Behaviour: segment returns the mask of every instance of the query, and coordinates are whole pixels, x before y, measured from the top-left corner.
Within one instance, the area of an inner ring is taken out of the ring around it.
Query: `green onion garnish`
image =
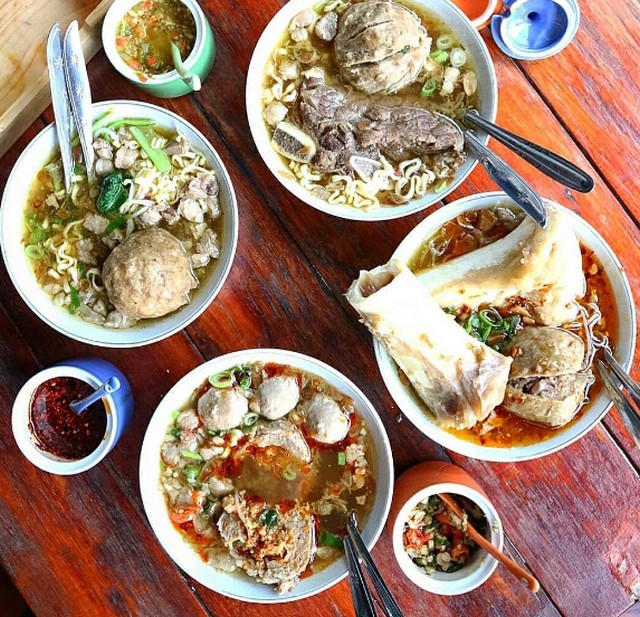
[[[25,247],[25,252],[28,257],[33,260],[38,260],[43,258],[45,254],[44,250],[41,246],[33,244]]]
[[[420,96],[425,97],[430,97],[434,95],[437,89],[438,83],[437,85],[437,80],[433,78],[428,78],[425,82],[420,92]]]
[[[437,49],[441,50],[445,50],[451,48],[453,44],[453,36],[446,34],[441,34],[436,40],[436,45]]]
[[[234,375],[229,371],[223,371],[213,375],[209,377],[209,383],[215,387],[221,389],[230,387],[235,381]]]
[[[321,529],[318,538],[318,543],[321,545],[330,547],[339,550],[343,550],[343,542],[341,537],[325,529]]]
[[[123,226],[127,221],[127,216],[121,216],[113,220],[112,220],[106,228],[106,233],[110,233],[119,228]]]
[[[346,464],[346,453],[344,452],[339,452],[337,457],[338,465],[341,466],[345,466]]]
[[[244,389],[250,388],[251,384],[251,379],[250,375],[243,375],[239,382],[240,387]]]
[[[202,470],[202,465],[190,465],[185,468],[184,474],[187,481],[191,484],[195,484],[198,480],[199,477]]]
[[[185,449],[186,450],[182,450],[181,454],[186,458],[192,459],[193,460],[202,461],[203,459],[201,455],[195,452],[190,451]]]
[[[284,469],[283,474],[283,478],[288,481],[294,481],[297,476],[297,472],[291,468],[289,467],[288,467]]]
[[[500,314],[493,308],[481,310],[478,315],[479,319],[486,324],[494,328],[498,328],[503,324],[504,320]]]
[[[71,313],[75,313],[79,309],[81,305],[79,294],[77,289],[72,286],[70,288],[70,304],[69,309]]]
[[[171,432],[170,434],[177,439],[179,439],[181,435],[181,429],[178,427],[174,427]]]
[[[435,51],[430,54],[430,58],[439,64],[444,64],[449,58],[449,52],[440,49]]]
[[[442,179],[435,185],[433,190],[436,194],[442,192],[446,189],[448,184],[448,180],[446,179]]]
[[[252,426],[256,423],[259,418],[259,417],[258,413],[248,412],[243,418],[242,426],[248,427]]]

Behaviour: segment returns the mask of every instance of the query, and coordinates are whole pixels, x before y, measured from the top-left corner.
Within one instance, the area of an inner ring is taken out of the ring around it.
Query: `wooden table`
[[[506,551],[539,577],[543,589],[534,597],[500,567],[482,588],[461,597],[443,598],[425,593],[404,578],[391,554],[390,540],[384,533],[373,553],[407,616],[553,616],[599,617],[640,614],[640,482],[638,476],[640,457],[614,410],[580,442],[541,460],[515,464],[489,464],[447,452],[420,434],[408,421],[397,422],[399,412],[379,378],[369,335],[341,296],[358,271],[386,261],[398,243],[427,213],[391,222],[358,224],[318,213],[289,195],[263,165],[251,140],[243,104],[245,77],[252,49],[264,26],[282,3],[277,0],[208,0],[203,3],[218,42],[218,59],[200,94],[169,101],[154,100],[123,80],[100,52],[88,66],[95,100],[130,98],[160,103],[198,126],[219,152],[236,186],[241,217],[240,240],[231,276],[213,305],[187,330],[160,343],[138,350],[107,350],[76,343],[51,329],[32,314],[13,289],[4,266],[0,267],[0,383],[2,423],[0,434],[0,561],[38,617],[101,615],[292,617],[354,615],[347,581],[317,596],[294,604],[261,607],[230,600],[195,583],[177,569],[156,541],[143,512],[138,485],[138,457],[145,426],[164,392],[201,361],[236,349],[272,346],[306,352],[335,366],[362,387],[380,413],[390,436],[398,473],[423,460],[449,459],[468,470],[482,485],[501,514],[507,536]],[[538,192],[577,211],[603,234],[623,263],[635,294],[640,293],[640,122],[640,74],[635,56],[640,45],[640,4],[626,0],[581,3],[582,23],[575,42],[557,57],[533,63],[515,62],[498,51],[487,32],[483,33],[495,62],[499,86],[499,123],[562,154],[591,172],[597,188],[589,195],[576,194],[552,182],[494,143],[492,147],[529,178]],[[10,414],[13,398],[24,381],[40,369],[60,360],[83,356],[100,356],[117,364],[131,380],[136,400],[134,424],[105,462],[81,476],[65,478],[42,473],[23,459],[11,435]],[[0,162],[0,182],[4,185],[12,165],[31,138],[53,118],[49,108]],[[447,201],[494,188],[482,169],[478,169]]]

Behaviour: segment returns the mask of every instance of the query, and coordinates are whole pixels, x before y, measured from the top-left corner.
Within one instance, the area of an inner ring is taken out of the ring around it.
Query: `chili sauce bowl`
[[[382,378],[394,401],[411,422],[425,435],[448,449],[473,458],[499,462],[513,462],[534,459],[559,451],[582,437],[600,421],[612,406],[612,401],[604,388],[594,392],[586,409],[567,425],[558,429],[541,441],[508,447],[481,445],[464,439],[455,434],[437,426],[426,406],[415,393],[412,387],[402,380],[397,365],[374,338],[374,351]],[[546,204],[562,210],[568,218],[573,229],[581,243],[591,250],[602,267],[611,286],[618,327],[611,339],[614,354],[626,371],[630,367],[634,354],[636,339],[636,318],[632,292],[623,267],[618,258],[602,237],[589,223],[572,211],[556,203],[546,200]],[[450,203],[427,217],[412,230],[399,245],[392,257],[407,263],[426,239],[432,236],[441,226],[465,212],[513,202],[502,192],[489,192],[466,197]]]
[[[312,357],[291,351],[276,349],[253,349],[234,352],[210,360],[195,368],[176,383],[165,396],[156,409],[148,425],[141,450],[139,474],[142,500],[149,523],[162,547],[180,568],[199,583],[218,593],[241,601],[268,604],[296,601],[324,591],[347,576],[347,565],[343,556],[320,571],[303,577],[292,591],[279,594],[274,586],[261,583],[240,572],[224,573],[206,563],[186,541],[171,520],[161,482],[160,449],[175,410],[180,409],[211,375],[227,370],[232,366],[257,362],[283,364],[314,374],[352,399],[358,413],[365,422],[373,449],[373,464],[377,487],[374,502],[361,531],[366,546],[371,549],[379,538],[389,511],[393,487],[393,459],[388,436],[377,412],[363,392],[345,376],[330,366]]]
[[[12,414],[12,427],[14,438],[23,455],[35,466],[47,472],[58,475],[72,475],[86,471],[96,465],[105,458],[125,432],[132,418],[134,401],[130,385],[123,373],[111,363],[98,358],[83,358],[66,361],[41,371],[29,379],[20,390],[14,402]],[[39,386],[45,382],[54,378],[68,377],[75,378],[88,384],[92,389],[97,389],[108,379],[115,376],[120,382],[120,388],[103,399],[106,416],[106,429],[101,442],[89,455],[78,459],[65,459],[50,453],[41,448],[30,428],[30,412],[33,396]]]
[[[115,0],[107,12],[102,25],[102,41],[105,52],[113,67],[123,76],[143,90],[159,98],[175,98],[199,89],[198,83],[204,81],[211,71],[216,56],[216,44],[210,25],[202,9],[195,0],[181,0],[194,18],[196,30],[196,38],[193,48],[188,57],[182,59],[184,67],[191,77],[183,77],[175,68],[158,75],[146,75],[130,67],[122,58],[116,49],[116,32],[118,24],[125,15],[139,0]]]
[[[469,592],[483,584],[493,573],[497,565],[497,560],[480,547],[476,547],[467,563],[455,572],[441,572],[437,571],[430,575],[421,570],[411,559],[405,550],[403,543],[404,525],[414,507],[419,503],[438,493],[447,493],[453,497],[462,496],[474,502],[482,511],[488,523],[485,537],[501,551],[504,543],[504,534],[502,524],[497,512],[482,489],[468,473],[459,467],[448,463],[431,461],[416,465],[408,470],[396,481],[391,509],[387,527],[391,537],[394,555],[405,576],[421,589],[440,595],[458,595]]]
[[[54,123],[49,125],[30,142],[15,164],[5,186],[0,209],[0,244],[6,267],[13,283],[23,300],[35,314],[47,324],[65,335],[82,342],[104,347],[130,348],[153,343],[168,337],[183,329],[208,308],[222,288],[231,269],[237,247],[239,220],[236,196],[229,174],[215,149],[200,131],[178,115],[152,104],[134,101],[115,100],[93,104],[94,118],[111,111],[122,117],[151,119],[160,127],[181,133],[206,159],[209,167],[215,174],[219,184],[219,196],[222,218],[220,255],[214,268],[192,293],[190,302],[179,309],[162,317],[139,321],[131,327],[116,329],[90,323],[56,305],[38,282],[22,242],[24,231],[24,214],[32,184],[40,168],[49,162],[58,145]]]
[[[271,145],[271,132],[264,119],[262,95],[266,64],[292,20],[297,14],[313,5],[309,0],[290,0],[280,9],[266,26],[255,47],[248,70],[245,92],[247,115],[252,138],[263,161],[275,178],[294,196],[309,206],[328,214],[344,219],[368,221],[389,220],[411,215],[437,204],[465,181],[477,163],[476,159],[471,153],[456,172],[452,180],[444,190],[439,192],[432,190],[421,197],[412,199],[405,203],[392,207],[380,207],[371,211],[344,204],[335,204],[315,196],[291,173],[287,162]],[[492,121],[496,119],[498,98],[496,77],[493,61],[484,41],[462,10],[447,0],[417,0],[409,4],[419,8],[423,8],[435,15],[454,32],[460,40],[471,59],[478,79],[478,96],[477,109],[482,116]],[[485,132],[480,131],[477,136],[485,145],[489,139]]]

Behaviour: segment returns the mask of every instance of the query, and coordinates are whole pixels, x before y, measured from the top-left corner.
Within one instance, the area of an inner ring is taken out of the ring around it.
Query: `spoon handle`
[[[588,174],[569,161],[557,154],[552,152],[537,144],[533,143],[498,126],[480,116],[476,111],[465,113],[464,120],[476,127],[481,129],[505,145],[540,171],[556,181],[568,187],[583,193],[589,193],[594,187],[594,181]]]
[[[520,580],[524,581],[533,593],[538,593],[540,586],[538,580],[531,574],[502,552],[496,547],[486,538],[475,529],[471,523],[467,520],[466,534],[477,544],[509,570],[508,571]],[[462,509],[456,501],[449,494],[439,494],[439,496],[460,519],[463,513]]]
[[[478,140],[476,136],[470,131],[464,131],[465,142],[470,149],[495,183],[525,211],[540,227],[545,228],[547,217],[546,209],[541,199],[529,186],[519,174],[509,166],[499,157]]]

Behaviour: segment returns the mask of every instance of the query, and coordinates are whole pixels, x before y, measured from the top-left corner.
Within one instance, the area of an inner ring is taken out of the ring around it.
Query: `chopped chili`
[[[39,448],[46,452],[65,459],[76,460],[86,457],[94,451],[103,440],[106,429],[106,409],[102,402],[96,402],[79,415],[70,408],[70,402],[83,399],[94,391],[93,387],[80,379],[69,377],[56,377],[43,382],[35,391],[32,397],[30,411],[30,429]]]

